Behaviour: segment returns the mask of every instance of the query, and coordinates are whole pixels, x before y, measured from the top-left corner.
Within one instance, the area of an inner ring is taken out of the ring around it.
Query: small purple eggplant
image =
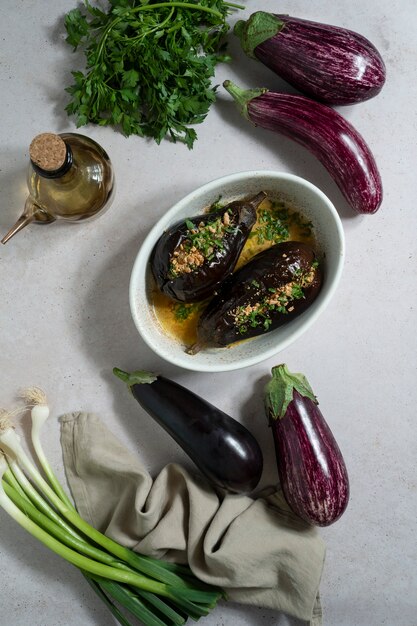
[[[243,116],[257,126],[280,133],[292,139],[305,147],[317,157],[326,168],[353,209],[362,214],[371,214],[376,212],[381,205],[383,194],[381,178],[374,158],[370,149],[361,135],[346,119],[330,107],[303,96],[273,92],[263,88],[243,90],[228,80],[222,84],[236,101]]]
[[[276,15],[261,11],[253,13],[246,22],[241,20],[236,23],[234,31],[239,38],[243,49],[248,56],[255,58],[303,93],[330,105],[349,105],[367,100],[378,94],[384,85],[386,74],[385,64],[379,52],[371,42],[360,34],[343,28],[292,17],[287,15]]]
[[[273,433],[278,469],[282,490],[289,505],[295,513],[312,525],[327,526],[339,519],[346,509],[349,498],[349,482],[345,463],[337,443],[318,406],[317,400],[306,378],[301,374],[291,374],[284,363],[272,369],[272,377],[265,389],[265,408]]]

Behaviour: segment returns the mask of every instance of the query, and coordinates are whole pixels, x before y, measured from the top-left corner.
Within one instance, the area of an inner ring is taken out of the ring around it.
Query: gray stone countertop
[[[384,184],[384,202],[379,212],[370,216],[354,215],[326,170],[308,151],[290,140],[251,126],[239,116],[228,95],[220,87],[219,97],[204,123],[197,128],[199,137],[192,152],[180,144],[156,144],[137,137],[126,138],[111,129],[88,126],[80,130],[104,146],[114,162],[118,189],[111,209],[99,219],[80,225],[29,226],[0,250],[0,333],[1,349],[0,406],[14,406],[19,388],[38,384],[48,393],[53,415],[44,434],[44,446],[59,477],[64,480],[57,417],[70,410],[95,411],[131,450],[138,453],[152,472],[158,472],[167,461],[189,463],[182,451],[143,416],[111,372],[112,367],[157,369],[196,391],[239,419],[249,420],[265,451],[264,485],[277,481],[273,444],[261,409],[261,380],[276,363],[285,361],[292,370],[306,373],[320,400],[320,406],[344,454],[351,480],[351,501],[341,521],[320,531],[328,546],[321,590],[326,626],[413,626],[417,624],[417,438],[416,415],[417,397],[416,266],[417,76],[416,9],[414,0],[404,0],[395,7],[388,0],[307,2],[282,0],[279,12],[346,27],[367,36],[381,52],[387,65],[387,82],[379,96],[365,103],[338,109],[363,135],[374,153]],[[228,173],[253,169],[272,169],[301,175],[322,189],[338,208],[345,229],[347,253],[342,281],[330,305],[309,332],[275,358],[253,367],[224,374],[198,374],[162,364],[139,337],[130,315],[128,297],[129,276],[138,248],[155,221],[176,201],[200,185]],[[71,83],[70,71],[81,67],[81,57],[64,43],[63,15],[77,4],[68,0],[45,2],[3,0],[0,7],[0,136],[1,233],[5,233],[22,210],[26,194],[25,176],[30,140],[40,132],[76,131],[74,121],[64,111],[68,98],[64,88]],[[0,509],[0,623],[5,626],[110,626],[114,621],[77,572],[29,536]],[[203,623],[208,626],[301,626],[297,621],[271,611],[222,603]],[[246,59],[231,36],[232,64],[217,68],[216,84],[229,77],[245,87],[290,88],[257,62]],[[244,17],[257,10],[277,10],[273,0],[247,0]],[[27,420],[21,422],[27,435]]]

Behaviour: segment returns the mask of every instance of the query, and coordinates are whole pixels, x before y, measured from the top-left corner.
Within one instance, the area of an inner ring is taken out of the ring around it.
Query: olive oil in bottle
[[[77,223],[93,217],[108,207],[112,199],[114,190],[114,176],[112,164],[108,156],[101,146],[91,139],[81,134],[65,133],[59,135],[51,133],[43,133],[34,138],[29,149],[30,161],[27,173],[27,182],[29,193],[22,215],[0,242],[5,243],[14,235],[31,222],[45,224],[60,220]]]

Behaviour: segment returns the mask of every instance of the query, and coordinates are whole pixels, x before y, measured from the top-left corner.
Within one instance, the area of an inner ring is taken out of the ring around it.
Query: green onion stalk
[[[188,567],[166,562],[139,554],[111,539],[87,523],[79,514],[60,483],[48,461],[41,443],[40,432],[50,413],[45,394],[39,388],[31,388],[23,392],[23,398],[31,407],[32,428],[31,433],[32,444],[43,475],[25,452],[16,433],[11,419],[12,413],[0,409],[0,507],[28,532],[51,550],[79,569],[88,583],[122,626],[132,626],[125,613],[138,619],[146,626],[168,626],[184,624],[189,617],[196,620],[210,612],[224,594],[221,590],[206,584],[196,578]]]

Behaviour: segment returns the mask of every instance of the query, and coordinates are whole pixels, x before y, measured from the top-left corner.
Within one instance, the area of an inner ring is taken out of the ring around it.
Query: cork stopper
[[[47,172],[52,172],[60,169],[65,164],[67,153],[67,147],[64,141],[59,135],[51,133],[43,133],[36,136],[32,141],[29,148],[29,155],[31,160],[34,165]]]

